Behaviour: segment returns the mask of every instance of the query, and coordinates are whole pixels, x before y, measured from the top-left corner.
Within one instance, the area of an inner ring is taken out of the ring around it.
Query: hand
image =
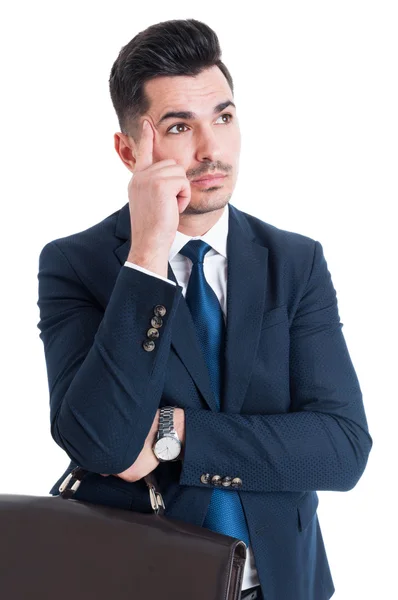
[[[159,417],[160,409],[157,409],[151,429],[145,441],[143,449],[131,467],[115,476],[129,482],[134,482],[140,480],[154,470],[160,462],[155,455],[152,449],[159,427]],[[184,409],[179,408],[175,408],[174,413],[174,425],[178,436],[183,445],[185,442],[185,416]],[[109,476],[105,474],[100,474],[103,476]]]
[[[153,159],[154,133],[152,125],[148,120],[144,120],[140,141],[137,149],[136,166],[133,176],[129,182],[128,189],[132,243],[130,253],[139,256],[153,257],[163,254],[167,265],[169,250],[174,239],[179,223],[179,214],[184,211],[191,199],[191,187],[184,168],[173,159],[167,159],[156,162]]]

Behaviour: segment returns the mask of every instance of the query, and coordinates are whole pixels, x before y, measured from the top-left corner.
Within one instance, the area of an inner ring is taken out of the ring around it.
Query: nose
[[[196,159],[199,163],[205,160],[216,161],[220,158],[221,154],[221,150],[220,145],[217,139],[215,132],[210,129],[205,129],[207,130],[201,132],[198,136],[196,148]]]

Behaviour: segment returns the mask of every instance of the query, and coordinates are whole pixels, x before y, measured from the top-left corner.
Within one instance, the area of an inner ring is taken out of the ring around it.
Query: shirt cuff
[[[176,283],[173,281],[149,270],[140,266],[135,264],[128,261],[125,261],[124,266],[126,266],[131,268],[136,269],[149,275],[155,276],[156,277],[176,286]]]

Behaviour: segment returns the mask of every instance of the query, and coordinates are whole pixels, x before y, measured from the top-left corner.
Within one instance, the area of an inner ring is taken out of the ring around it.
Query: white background
[[[1,475],[0,493],[46,495],[70,461],[50,436],[48,389],[43,347],[38,331],[37,283],[38,255],[46,242],[88,228],[127,203],[127,186],[131,176],[113,149],[113,135],[119,128],[108,91],[109,71],[122,46],[150,24],[170,19],[197,18],[215,29],[235,85],[235,100],[243,138],[238,181],[230,203],[278,227],[304,234],[321,241],[337,293],[343,331],[361,386],[370,429],[374,442],[366,472],[351,492],[321,492],[318,513],[336,590],[333,600],[384,599],[394,597],[396,560],[397,393],[396,308],[397,300],[396,225],[393,213],[397,202],[398,94],[397,86],[398,22],[395,1],[244,2],[241,6],[204,2],[189,5],[185,2],[70,2],[14,2],[0,9],[1,123],[1,332],[2,336],[0,434]]]

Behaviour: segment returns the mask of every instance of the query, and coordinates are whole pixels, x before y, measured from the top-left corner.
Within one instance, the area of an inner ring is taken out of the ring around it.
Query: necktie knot
[[[183,255],[191,259],[192,263],[203,263],[205,254],[211,249],[211,246],[202,240],[190,240],[179,252]]]

